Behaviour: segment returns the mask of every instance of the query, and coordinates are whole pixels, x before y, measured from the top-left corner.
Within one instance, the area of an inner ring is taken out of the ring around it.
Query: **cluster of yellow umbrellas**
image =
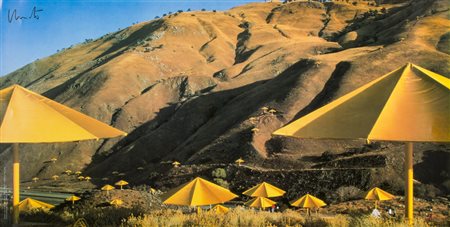
[[[285,191],[265,182],[263,182],[243,192],[243,194],[254,198],[246,202],[245,205],[250,206],[248,207],[263,208],[271,207],[277,203],[267,198],[270,198],[282,196],[285,194]]]
[[[406,183],[405,188],[405,211],[409,224],[413,224],[413,142],[450,142],[450,79],[416,65],[409,63],[404,66],[389,73],[345,95],[274,132],[274,135],[286,136],[299,138],[328,139],[362,139],[384,141],[406,141],[405,158]]]

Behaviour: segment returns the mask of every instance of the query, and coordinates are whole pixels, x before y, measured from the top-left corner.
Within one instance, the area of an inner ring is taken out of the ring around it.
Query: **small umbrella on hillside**
[[[52,178],[54,180],[56,180],[60,177],[57,175],[53,175]]]
[[[114,200],[110,201],[110,204],[117,207],[118,206],[122,205],[123,203],[123,201],[119,199],[112,199]]]
[[[228,212],[229,210],[230,209],[222,205],[220,205],[219,204],[215,206],[210,210],[216,213],[217,214],[224,214]]]
[[[242,163],[246,162],[241,158],[238,159],[234,162],[238,164],[239,167]]]
[[[71,175],[72,173],[72,171],[70,170],[66,170],[63,172],[67,175]]]
[[[116,186],[120,186],[120,189],[123,190],[123,186],[125,186],[129,184],[129,183],[123,180],[121,180],[115,183]]]
[[[197,206],[217,204],[226,202],[233,199],[238,196],[229,190],[218,185],[198,177],[193,180],[178,187],[171,190],[162,196],[164,204],[182,205],[191,206]]]
[[[182,164],[181,163],[177,161],[173,161],[175,162],[172,162],[173,167],[178,167]]]
[[[75,174],[79,176],[79,174],[80,176],[82,172],[80,171],[76,171]]]
[[[116,189],[115,188],[114,186],[108,184],[104,185],[101,189],[102,191],[106,191],[107,193],[107,195],[109,195],[109,191],[112,190]]]
[[[285,191],[270,184],[265,182],[263,182],[243,192],[243,194],[248,196],[255,197],[264,197],[268,198],[275,197],[283,196],[285,193]]]
[[[77,179],[81,181],[85,179],[86,178],[82,176],[78,176]]]
[[[57,160],[57,158],[52,158],[49,160],[53,163],[55,163]]]
[[[367,200],[375,200],[375,208],[377,208],[377,202],[379,201],[390,200],[395,198],[395,196],[377,187],[375,187],[368,192],[365,198]]]
[[[246,202],[244,205],[251,207],[258,208],[264,208],[271,207],[276,204],[276,202],[264,197],[256,197]]]
[[[87,175],[84,179],[87,181],[90,181],[92,178],[88,176]]]
[[[77,201],[81,199],[81,198],[73,195],[69,197],[64,200],[72,202],[72,205],[74,205],[75,201]]]
[[[19,203],[19,210],[22,211],[31,211],[37,209],[49,210],[50,209],[54,207],[53,205],[37,200],[29,198],[26,198]]]
[[[38,177],[34,177],[33,176],[32,181],[36,183],[39,179]]]
[[[327,205],[326,204],[323,200],[322,200],[315,197],[309,194],[306,194],[300,198],[290,203],[293,206],[298,207],[307,208],[307,213],[310,214],[310,208],[319,208]]]

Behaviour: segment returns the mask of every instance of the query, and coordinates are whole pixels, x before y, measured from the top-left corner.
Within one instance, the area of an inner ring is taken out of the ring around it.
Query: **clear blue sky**
[[[52,55],[58,50],[83,41],[88,38],[97,38],[107,33],[116,31],[120,28],[125,28],[136,22],[147,21],[170,11],[175,12],[180,9],[185,11],[189,8],[194,11],[204,8],[208,10],[225,10],[249,2],[256,2],[247,0],[223,0],[219,1],[209,0],[133,0],[129,1],[123,0],[56,0],[52,1],[48,0],[33,1],[17,0],[13,1],[7,0],[0,0],[1,16],[0,76],[3,76],[37,59]],[[15,19],[20,16],[32,18],[26,19]],[[32,14],[35,6],[36,12]],[[15,9],[16,14],[12,15]]]

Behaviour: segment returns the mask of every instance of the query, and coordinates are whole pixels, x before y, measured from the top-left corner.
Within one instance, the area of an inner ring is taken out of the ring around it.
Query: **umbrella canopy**
[[[13,224],[18,224],[19,220],[19,210],[18,206],[20,194],[19,189],[20,179],[19,148],[18,143],[40,143],[76,141],[92,139],[109,138],[126,135],[126,133],[74,110],[38,94],[28,90],[18,85],[13,85],[0,91],[0,143],[13,143],[12,149],[13,163]],[[57,158],[52,158],[51,161],[56,162]]]
[[[106,191],[112,190],[116,188],[115,187],[108,184],[104,185],[101,189],[101,190]]]
[[[367,200],[376,200],[380,201],[385,200],[390,200],[395,198],[395,196],[377,187],[371,189],[367,194],[365,198]]]
[[[311,208],[319,208],[327,205],[326,204],[324,201],[323,201],[309,194],[307,194],[292,202],[291,201],[291,205],[296,207]]]
[[[413,142],[450,142],[450,79],[413,64],[408,64],[381,77],[345,95],[274,132],[274,135],[280,135],[300,138],[347,139],[363,138],[369,140],[392,141],[407,141],[405,152],[406,174],[406,187],[405,211],[409,224],[413,224]]]
[[[63,142],[105,138],[109,138],[126,135],[126,133],[65,106],[22,87],[18,85],[14,85],[7,88],[0,90],[0,101],[2,104],[0,107],[0,117],[1,121],[0,130],[0,143],[33,143],[56,142]]]
[[[242,158],[240,158],[236,160],[235,163],[238,163],[236,164],[240,165],[245,162]]]
[[[229,190],[199,177],[197,178],[170,191],[163,196],[163,203],[166,204],[180,205],[195,206],[208,205],[222,203],[233,199],[238,196]]]
[[[377,79],[322,107],[274,132],[274,135],[280,135],[301,138],[316,138],[347,139],[362,138],[371,140],[394,141],[441,142],[450,142],[450,79],[413,64],[408,64]]]
[[[285,193],[285,191],[270,184],[265,182],[263,182],[243,192],[244,195],[247,195],[253,197],[264,197],[268,198],[275,197],[283,196]]]
[[[246,202],[244,205],[251,207],[260,208],[262,208],[273,207],[271,206],[277,203],[267,198],[261,197],[256,197]]]
[[[53,208],[54,206],[50,204],[40,201],[29,198],[26,198],[19,203],[19,210],[22,211],[31,211],[35,209],[42,209],[47,210]]]
[[[215,205],[211,210],[217,214],[224,214],[228,212],[229,210],[230,209],[222,205]]]
[[[111,205],[119,206],[123,204],[123,201],[119,199],[115,199],[111,201],[110,202]]]
[[[67,201],[71,201],[73,203],[76,201],[80,200],[82,198],[72,195],[74,196],[71,196],[65,199]]]
[[[116,181],[115,185],[120,186],[124,186],[129,184],[127,181],[121,180],[117,182]]]

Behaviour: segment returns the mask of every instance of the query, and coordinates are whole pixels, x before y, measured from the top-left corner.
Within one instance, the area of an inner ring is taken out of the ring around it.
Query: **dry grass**
[[[271,213],[262,211],[250,210],[238,207],[225,214],[216,214],[212,212],[203,212],[199,214],[194,213],[186,214],[179,210],[163,210],[150,213],[139,217],[131,216],[122,222],[122,226],[209,226],[262,226],[311,226],[354,227],[383,226],[394,227],[407,226],[403,219],[379,219],[368,216],[358,216],[358,217],[342,215],[330,216],[314,216],[307,218],[292,210],[287,210],[281,213]],[[414,223],[418,226],[430,226],[422,219],[416,219]]]

